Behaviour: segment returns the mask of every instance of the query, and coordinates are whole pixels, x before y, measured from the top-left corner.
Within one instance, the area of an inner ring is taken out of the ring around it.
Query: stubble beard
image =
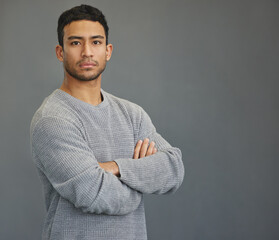
[[[92,81],[96,79],[102,74],[106,67],[106,63],[102,66],[99,69],[99,63],[95,61],[97,69],[96,70],[98,71],[89,76],[87,76],[83,74],[78,73],[76,69],[70,67],[68,61],[64,61],[64,68],[67,73],[72,77],[80,81]],[[91,68],[87,68],[83,70],[86,71],[92,71],[92,69]],[[79,64],[80,63],[76,64],[78,66]]]

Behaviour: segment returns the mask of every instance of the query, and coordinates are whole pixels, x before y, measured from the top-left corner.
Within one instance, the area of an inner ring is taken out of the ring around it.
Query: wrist
[[[118,166],[116,162],[114,161],[108,161],[110,162],[100,163],[99,162],[100,167],[106,171],[106,172],[110,172],[115,175],[115,176],[120,177],[119,167]]]
[[[118,166],[116,162],[114,161],[112,161],[113,165],[113,170],[114,170],[113,174],[118,177],[120,177],[119,167]]]

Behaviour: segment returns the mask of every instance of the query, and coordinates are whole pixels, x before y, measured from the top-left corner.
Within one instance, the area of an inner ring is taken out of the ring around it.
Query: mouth
[[[79,67],[82,68],[92,68],[98,65],[94,62],[83,62],[79,64]]]

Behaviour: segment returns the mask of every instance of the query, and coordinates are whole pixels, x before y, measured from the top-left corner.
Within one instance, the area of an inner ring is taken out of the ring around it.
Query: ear
[[[113,49],[113,45],[112,44],[108,44],[106,47],[106,61],[109,61],[111,57]]]
[[[63,50],[62,46],[58,45],[57,45],[55,49],[57,58],[59,61],[63,62]]]

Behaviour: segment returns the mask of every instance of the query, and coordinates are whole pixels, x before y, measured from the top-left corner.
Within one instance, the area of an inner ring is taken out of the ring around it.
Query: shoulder
[[[125,115],[131,120],[133,124],[139,124],[139,123],[141,120],[143,115],[147,114],[146,113],[143,108],[139,105],[129,100],[118,97],[106,92],[105,94],[106,94],[110,103],[110,106]]]
[[[130,120],[132,124],[135,131],[138,132],[148,132],[148,133],[155,130],[155,128],[148,114],[147,113],[142,107],[137,104],[125,99],[117,97],[111,94],[106,93],[109,99],[110,103],[111,106],[115,109],[121,109],[118,111],[122,111],[126,116],[126,118]]]
[[[61,121],[74,124],[77,124],[79,121],[78,115],[70,105],[60,97],[58,92],[56,89],[55,91],[45,98],[41,105],[37,110],[34,115],[32,119],[30,129],[31,133],[33,132],[36,127],[39,123],[46,122],[54,123],[56,121]]]
[[[115,107],[126,110],[127,111],[129,115],[141,115],[143,110],[143,108],[137,104],[126,99],[121,98],[106,92],[105,93],[107,96],[112,107]]]

